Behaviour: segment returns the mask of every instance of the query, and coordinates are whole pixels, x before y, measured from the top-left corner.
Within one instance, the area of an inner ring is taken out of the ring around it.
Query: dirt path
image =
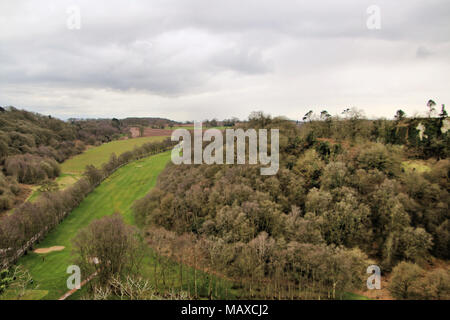
[[[82,287],[94,278],[97,274],[97,272],[95,272],[86,279],[80,283],[80,288],[78,289],[77,288],[70,290],[63,295],[57,300],[64,300],[66,299],[78,290],[82,288]]]

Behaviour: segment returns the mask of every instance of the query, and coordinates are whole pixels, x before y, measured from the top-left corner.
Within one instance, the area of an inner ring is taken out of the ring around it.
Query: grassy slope
[[[8,289],[4,294],[0,296],[0,300],[39,300],[46,296],[49,292],[46,290],[26,290],[22,293],[21,294],[19,290],[10,290]]]
[[[66,282],[68,275],[66,271],[67,267],[72,264],[73,258],[71,254],[72,245],[71,241],[80,229],[86,227],[92,220],[120,211],[128,223],[132,223],[131,205],[135,200],[144,196],[156,183],[157,177],[170,160],[170,151],[131,163],[115,172],[88,196],[71,214],[36,247],[43,248],[60,245],[67,247],[62,251],[49,253],[44,256],[32,252],[22,258],[19,262],[29,270],[40,290],[50,290],[45,299],[57,299],[67,291]]]
[[[342,299],[345,300],[371,300],[371,299],[363,295],[357,294],[358,293],[345,292],[343,295]]]
[[[131,150],[136,146],[139,146],[145,143],[159,141],[161,141],[168,137],[146,137],[140,138],[113,141],[108,143],[103,144],[97,147],[91,147],[82,153],[67,160],[61,165],[61,174],[56,180],[61,190],[73,184],[80,178],[85,169],[86,165],[91,164],[98,167],[109,160],[111,154],[114,153],[118,156],[122,153]],[[27,200],[30,201],[35,201],[38,197],[40,195],[39,186],[35,185],[31,194]]]
[[[139,146],[145,143],[159,141],[161,141],[168,137],[146,137],[140,138],[113,141],[108,143],[103,144],[97,147],[91,147],[84,152],[65,161],[61,166],[61,174],[56,180],[61,190],[75,183],[81,176],[85,169],[86,165],[92,164],[98,168],[109,160],[111,154],[114,153],[118,156],[122,153],[131,150],[136,146]],[[39,186],[35,185],[31,194],[27,200],[30,201],[35,201],[38,197],[40,195]]]
[[[132,150],[135,146],[139,146],[145,143],[165,140],[168,137],[144,137],[140,138],[113,141],[102,145],[98,147],[90,148],[81,154],[69,159],[62,164],[61,167],[63,173],[68,173],[81,174],[87,165],[91,164],[97,167],[108,161],[112,153],[119,155],[126,151]]]

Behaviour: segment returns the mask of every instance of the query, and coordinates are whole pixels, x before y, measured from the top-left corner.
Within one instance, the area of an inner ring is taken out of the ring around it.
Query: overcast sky
[[[331,114],[338,114],[345,108],[354,106],[363,110],[368,117],[392,117],[395,110],[401,108],[410,115],[425,111],[427,101],[431,98],[439,104],[450,102],[450,0],[330,0],[326,1],[264,0],[203,0],[43,1],[1,0],[0,5],[0,106],[10,105],[66,119],[70,117],[102,117],[157,116],[180,120],[238,117],[246,118],[254,109],[299,120],[310,108],[318,113],[326,108]],[[366,25],[376,26],[376,14],[366,12],[372,4],[380,9],[381,29],[369,29]],[[77,7],[80,13],[80,30],[76,28]]]

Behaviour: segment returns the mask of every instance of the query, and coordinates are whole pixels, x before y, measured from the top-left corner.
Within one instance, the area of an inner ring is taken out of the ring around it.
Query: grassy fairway
[[[135,147],[151,142],[161,141],[167,138],[161,136],[157,137],[147,137],[113,141],[97,147],[92,147],[88,149],[81,154],[75,156],[67,160],[61,164],[61,175],[55,180],[58,184],[60,190],[64,189],[79,180],[87,165],[91,164],[97,167],[99,167],[108,161],[112,153],[115,153],[118,157],[121,153],[132,150]],[[35,201],[41,193],[38,189],[38,185],[34,185],[32,194],[28,197],[27,201]]]
[[[123,140],[118,140],[103,144],[101,146],[88,149],[85,152],[65,161],[61,166],[61,168],[63,173],[80,174],[83,172],[86,166],[91,164],[97,167],[108,161],[112,153],[119,155],[124,152],[132,150],[135,147],[151,142],[162,141],[168,137],[147,137]]]
[[[370,298],[366,297],[366,296],[354,293],[349,292],[345,292],[342,297],[343,300],[370,300]]]
[[[164,152],[126,165],[115,172],[90,194],[86,198],[80,205],[68,215],[66,219],[39,244],[36,248],[47,248],[53,246],[65,246],[64,250],[57,252],[53,252],[42,255],[32,252],[20,259],[19,263],[25,266],[30,272],[39,290],[49,290],[48,294],[43,299],[57,299],[67,291],[66,282],[68,275],[66,271],[67,267],[72,264],[73,259],[71,255],[72,245],[71,241],[75,237],[79,230],[87,226],[91,221],[113,213],[119,210],[124,216],[126,222],[132,223],[132,217],[131,206],[136,199],[141,198],[155,185],[159,174],[170,160],[170,152]]]
[[[7,291],[2,295],[0,296],[0,300],[39,300],[46,296],[48,294],[48,290],[25,290],[24,295],[20,296],[14,291]]]

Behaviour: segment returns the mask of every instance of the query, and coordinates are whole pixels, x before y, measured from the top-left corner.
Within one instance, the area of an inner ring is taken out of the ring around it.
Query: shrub
[[[392,177],[398,176],[401,171],[400,160],[398,156],[398,150],[390,150],[382,144],[376,143],[370,147],[361,151],[358,157],[358,160],[360,167],[366,170],[376,169],[385,173]]]
[[[427,273],[420,283],[421,290],[418,291],[418,298],[422,299],[445,300],[450,300],[450,271],[443,269],[439,268],[434,270]]]
[[[391,292],[392,296],[398,299],[411,299],[417,297],[418,293],[420,289],[420,282],[424,272],[418,265],[411,263],[402,261],[393,269],[391,281],[389,285],[389,291]]]
[[[24,183],[31,184],[37,183],[45,179],[51,179],[57,177],[60,173],[60,168],[58,163],[54,160],[50,158],[43,158],[39,156],[28,154],[18,155],[10,157],[5,161],[5,165],[6,173],[9,175],[15,176],[20,183]]]

